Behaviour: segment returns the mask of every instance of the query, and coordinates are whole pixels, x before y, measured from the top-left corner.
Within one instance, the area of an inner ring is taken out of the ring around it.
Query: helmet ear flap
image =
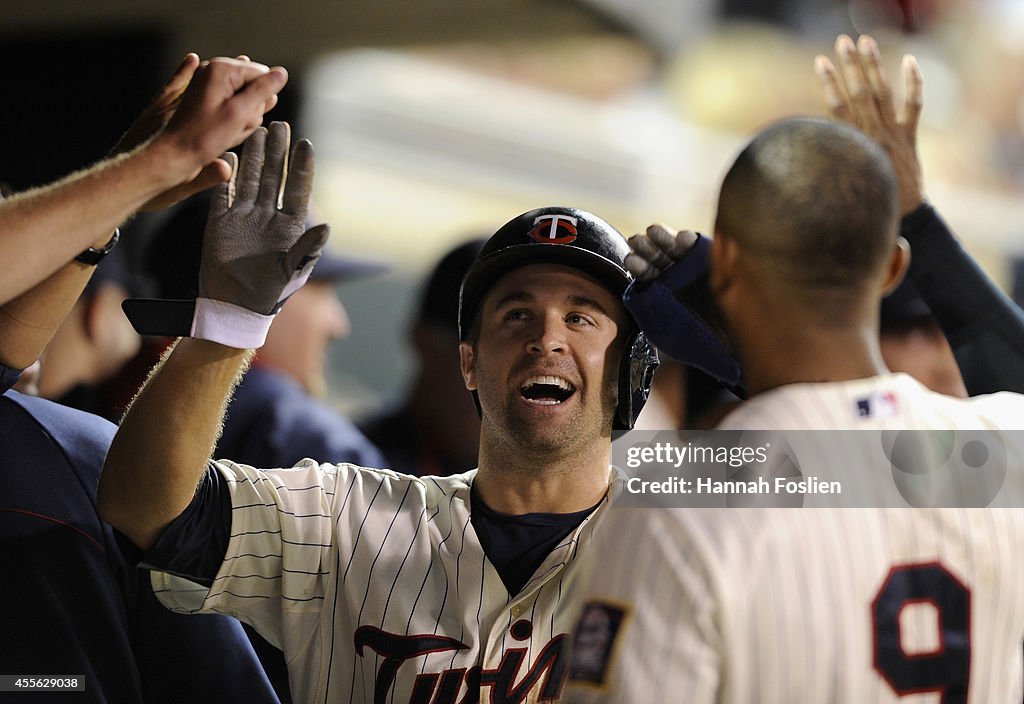
[[[649,397],[655,371],[660,363],[657,351],[641,330],[635,330],[626,341],[623,357],[620,362],[618,387],[618,401],[613,426],[614,430],[628,430],[632,429],[640,412]]]

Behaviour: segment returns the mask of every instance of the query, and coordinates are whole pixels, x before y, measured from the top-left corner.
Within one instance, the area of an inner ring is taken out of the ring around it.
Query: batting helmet
[[[529,211],[506,223],[489,238],[463,279],[460,295],[459,318],[460,339],[467,340],[482,299],[494,283],[504,274],[518,267],[539,263],[563,264],[593,276],[617,296],[621,296],[633,278],[623,264],[630,249],[622,235],[605,221],[588,212],[568,207],[546,207]],[[623,352],[619,374],[618,402],[614,422],[615,429],[631,429],[649,395],[654,372],[659,363],[656,350],[631,318],[632,326]]]

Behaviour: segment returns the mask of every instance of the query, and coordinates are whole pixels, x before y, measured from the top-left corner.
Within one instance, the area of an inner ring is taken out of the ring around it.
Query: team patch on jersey
[[[589,601],[583,607],[573,638],[569,674],[569,679],[581,683],[603,686],[614,654],[616,641],[628,612],[626,607],[601,601]]]
[[[857,415],[861,417],[867,417],[884,418],[893,416],[899,412],[899,402],[896,394],[892,391],[887,390],[874,393],[868,396],[856,400],[856,405]]]
[[[550,213],[539,216],[534,219],[534,227],[529,231],[528,236],[538,242],[548,244],[569,244],[577,238],[577,228],[578,218],[555,213]]]

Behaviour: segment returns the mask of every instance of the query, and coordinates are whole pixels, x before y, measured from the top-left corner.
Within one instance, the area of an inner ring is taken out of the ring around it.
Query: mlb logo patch
[[[890,417],[898,413],[899,407],[898,399],[895,393],[891,391],[882,391],[860,399],[857,399],[855,404],[858,417],[872,417],[881,418]]]
[[[569,679],[580,683],[603,686],[614,652],[614,647],[627,613],[627,608],[605,602],[591,601],[584,606],[573,637],[572,654],[569,671]]]

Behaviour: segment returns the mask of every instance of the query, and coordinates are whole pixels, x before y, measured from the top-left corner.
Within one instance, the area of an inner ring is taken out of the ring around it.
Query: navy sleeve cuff
[[[23,370],[10,368],[4,365],[0,364],[0,394],[12,388],[19,378]]]
[[[143,556],[143,566],[178,575],[210,587],[224,559],[230,537],[231,521],[231,500],[226,481],[219,471],[210,466],[206,471],[189,506],[165,529],[158,540]]]

